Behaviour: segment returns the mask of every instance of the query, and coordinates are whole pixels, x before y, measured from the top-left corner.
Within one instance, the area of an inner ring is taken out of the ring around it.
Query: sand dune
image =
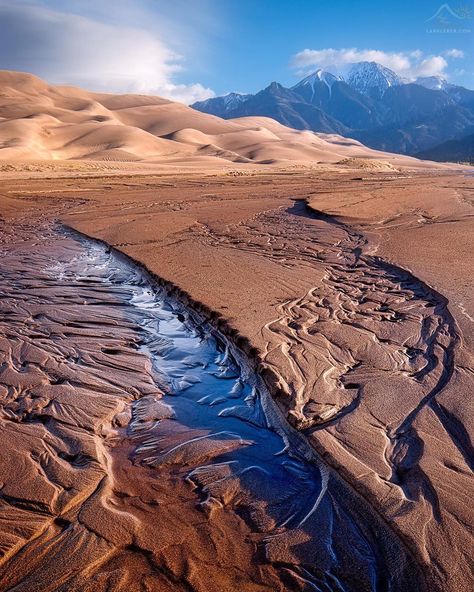
[[[0,161],[70,160],[85,160],[135,162],[148,162],[165,161],[170,158],[189,163],[195,157],[206,155],[206,165],[227,165],[231,162],[273,164],[293,162],[310,163],[337,163],[345,159],[360,158],[392,163],[394,165],[417,166],[421,163],[415,159],[374,151],[353,140],[334,135],[293,130],[265,117],[246,117],[233,120],[226,120],[196,111],[189,107],[158,97],[138,95],[118,95],[88,92],[74,87],[52,86],[30,74],[0,70]],[[357,168],[357,161],[351,164]]]

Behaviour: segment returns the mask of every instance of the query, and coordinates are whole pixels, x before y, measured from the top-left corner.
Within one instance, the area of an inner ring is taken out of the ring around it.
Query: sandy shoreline
[[[469,437],[454,439],[449,435],[463,427],[469,435],[474,415],[465,401],[471,387],[474,303],[472,299],[472,178],[429,171],[406,175],[283,171],[277,176],[271,172],[239,177],[224,175],[164,177],[4,180],[0,189],[3,217],[13,225],[40,213],[108,242],[182,290],[220,325],[220,318],[246,340],[238,342],[263,361],[272,374],[265,375],[291,422],[305,428],[307,437],[408,543],[426,572],[431,589],[456,590],[469,584],[469,548],[472,543],[472,515],[468,501],[474,485],[467,466]],[[402,469],[395,480],[386,459],[384,433],[396,433],[397,426],[421,403],[420,413],[393,457]],[[399,321],[389,350],[370,351],[368,342],[384,340],[381,320],[375,320],[372,301]],[[323,310],[344,311],[344,324],[351,332],[341,336],[341,325],[321,316]],[[438,391],[434,390],[445,370],[444,352],[451,351],[446,338],[453,343],[449,374]],[[352,293],[353,280],[344,287],[343,274],[362,274],[358,294]],[[287,366],[280,353],[289,347],[298,366]],[[442,299],[434,301],[423,285],[429,285]],[[312,217],[303,203],[327,215]],[[329,340],[323,348],[310,328]],[[376,257],[385,264],[373,276]],[[422,403],[426,397],[440,406],[435,409]],[[371,289],[364,295],[360,290],[363,284]],[[290,321],[279,327],[285,314]],[[446,315],[453,315],[445,330]],[[361,326],[361,309],[367,322]],[[412,378],[428,366],[423,376]],[[414,275],[402,276],[405,268]],[[409,341],[419,332],[418,342]],[[331,421],[320,429],[321,420]],[[351,297],[356,305],[348,308]]]

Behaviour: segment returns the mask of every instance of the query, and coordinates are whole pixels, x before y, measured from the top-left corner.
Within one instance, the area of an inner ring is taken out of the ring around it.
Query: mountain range
[[[192,104],[194,109],[228,119],[246,116],[268,116],[294,129],[338,134],[356,139],[375,149],[412,155],[425,154],[434,149],[438,160],[451,160],[453,152],[449,147],[444,156],[442,147],[448,142],[456,141],[459,149],[455,151],[457,160],[469,160],[473,154],[474,114],[474,91],[451,84],[439,76],[421,77],[412,82],[403,79],[393,71],[375,62],[360,62],[350,67],[348,75],[344,77],[319,69],[289,89],[275,82],[256,94],[231,93],[225,96],[212,98]]]

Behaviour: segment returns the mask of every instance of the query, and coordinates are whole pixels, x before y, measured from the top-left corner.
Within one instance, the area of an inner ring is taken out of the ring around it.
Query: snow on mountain
[[[353,64],[349,71],[346,81],[354,89],[363,94],[375,99],[379,99],[383,96],[387,89],[393,86],[397,86],[403,84],[404,80],[398,76],[395,72],[375,62],[361,62]]]
[[[313,73],[308,76],[292,87],[291,90],[299,92],[303,87],[310,88],[314,96],[315,88],[320,82],[324,83],[327,87],[331,94],[331,89],[334,82],[343,80],[340,76],[336,76],[329,72],[325,71],[320,68]]]
[[[415,84],[417,84],[429,89],[434,90],[445,90],[452,86],[445,79],[440,76],[430,76],[428,77],[420,77],[415,80]]]
[[[225,105],[228,110],[230,110],[236,107],[246,100],[250,95],[241,93],[230,92],[222,97]]]
[[[216,97],[194,103],[192,107],[200,111],[216,115],[224,118],[228,113],[237,108],[252,95],[232,92],[222,96]]]
[[[360,62],[351,66],[344,79],[320,68],[289,89],[275,82],[254,95],[235,93],[202,101],[192,105],[196,110],[226,118],[232,118],[248,116],[264,116],[273,118],[284,125],[298,129],[306,129],[318,132],[335,133],[354,138],[373,148],[403,153],[414,154],[450,140],[470,135],[474,127],[474,91],[448,83],[443,78],[436,76],[419,78],[413,82],[400,77],[395,72],[375,62]]]

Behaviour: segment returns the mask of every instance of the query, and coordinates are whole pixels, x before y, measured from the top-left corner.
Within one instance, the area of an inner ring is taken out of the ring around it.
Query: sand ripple
[[[0,506],[0,590],[205,590],[379,590],[420,590],[417,568],[402,544],[366,504],[318,459],[303,437],[286,423],[258,375],[253,374],[243,355],[202,320],[155,288],[150,278],[105,247],[46,227],[34,231],[26,225],[11,232],[5,227],[2,245],[0,317],[0,464],[2,475]],[[348,390],[349,399],[335,403],[337,418],[358,399],[357,388],[340,389],[360,356],[328,340],[328,354],[338,370],[325,374],[335,390]],[[292,329],[288,316],[305,314],[312,325],[319,310],[316,293],[303,303],[285,304],[282,317],[265,332],[288,331],[286,358],[301,365],[295,349],[299,329]],[[412,455],[413,443],[405,438],[412,425],[391,432],[390,465],[394,479],[400,479],[395,468]],[[431,340],[433,349],[451,331],[434,318],[418,339],[439,330]],[[297,419],[317,416],[303,388],[293,417]],[[407,371],[415,367],[419,381],[437,372],[415,359],[400,362]],[[332,321],[349,310],[342,295],[339,309],[325,313]],[[404,301],[397,292],[398,311],[401,315]],[[269,348],[267,364],[277,364]],[[422,349],[418,342],[409,345],[413,350]]]

